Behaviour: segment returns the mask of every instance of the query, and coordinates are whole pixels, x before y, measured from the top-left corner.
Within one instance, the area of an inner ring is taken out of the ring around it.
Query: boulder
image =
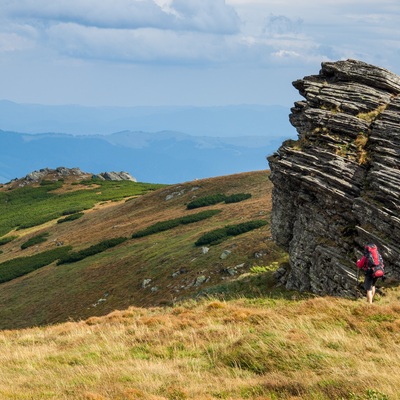
[[[384,69],[355,60],[323,63],[318,75],[308,76],[293,83],[305,100],[296,102],[289,117],[291,123],[298,131],[298,140],[289,140],[283,143],[277,152],[268,158],[274,187],[272,196],[273,204],[271,227],[274,241],[288,251],[290,258],[290,270],[285,276],[286,288],[340,296],[355,295],[356,271],[355,262],[366,242],[375,242],[381,251],[387,270],[396,278],[400,277],[400,120],[400,77]]]

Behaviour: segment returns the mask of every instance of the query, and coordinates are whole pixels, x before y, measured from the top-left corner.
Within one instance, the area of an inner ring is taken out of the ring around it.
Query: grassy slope
[[[400,398],[399,328],[400,324],[399,290],[395,287],[382,288],[373,306],[368,306],[363,299],[314,298],[284,291],[274,286],[272,272],[231,277],[220,270],[245,262],[244,273],[253,265],[266,265],[285,257],[271,242],[268,226],[212,247],[207,255],[192,245],[201,233],[226,224],[267,217],[271,207],[271,185],[264,171],[182,184],[177,187],[168,187],[127,202],[107,203],[85,212],[84,218],[65,224],[47,223],[43,226],[17,232],[20,238],[2,247],[1,261],[21,254],[20,245],[30,237],[44,231],[50,233],[49,240],[23,252],[29,254],[53,248],[55,239],[78,250],[112,237],[126,236],[157,221],[179,217],[199,210],[187,211],[184,205],[194,197],[220,191],[227,193],[252,192],[252,198],[242,203],[212,206],[223,213],[197,225],[183,226],[152,236],[128,241],[117,247],[74,264],[58,266],[51,265],[0,286],[0,323],[5,327],[20,327],[64,321],[70,318],[83,320],[40,327],[0,332],[1,357],[0,370],[0,399],[77,399],[92,400],[115,399],[177,400],[182,399],[324,399],[379,400]],[[192,296],[199,292],[225,293],[226,301],[215,297],[175,302],[180,298]],[[210,280],[198,288],[192,286],[196,277],[204,275]],[[233,251],[225,261],[219,258],[224,249]],[[172,279],[171,274],[183,267],[187,271]],[[152,278],[148,288],[142,288],[143,278]],[[180,192],[167,202],[166,195]],[[255,251],[264,255],[260,258],[254,258]]]
[[[263,298],[224,301],[214,300],[191,301],[169,308],[129,308],[123,311],[116,311],[104,317],[93,317],[83,322],[66,323],[49,327],[0,332],[0,341],[2,350],[0,368],[0,399],[71,399],[78,400],[125,399],[168,400],[185,399],[314,399],[382,400],[399,398],[400,378],[399,346],[400,308],[397,303],[399,290],[387,290],[386,296],[372,307],[363,302],[333,298],[297,299],[292,300]]]
[[[138,239],[132,239],[114,248],[76,263],[57,266],[53,264],[22,277],[1,285],[0,298],[0,328],[19,328],[65,321],[71,319],[77,320],[95,315],[101,315],[130,306],[151,306],[172,303],[181,298],[191,296],[208,287],[227,283],[231,277],[220,270],[245,263],[240,273],[247,272],[251,266],[258,264],[268,264],[282,257],[282,253],[270,240],[269,226],[247,233],[210,248],[208,254],[202,254],[202,249],[193,245],[201,234],[212,229],[253,219],[268,218],[271,207],[271,184],[265,171],[260,171],[192,182],[163,188],[128,201],[106,203],[85,211],[85,217],[58,225],[55,219],[41,226],[15,232],[21,237],[1,247],[4,253],[0,255],[0,262],[13,257],[32,254],[55,248],[56,242],[72,246],[74,250],[80,250],[103,240],[122,236],[131,237],[132,233],[154,223],[196,213],[204,209],[187,210],[185,205],[195,197],[221,192],[227,194],[242,192],[252,192],[252,198],[239,203],[214,205],[206,209],[222,209],[221,213],[207,220],[185,226],[180,226],[172,230]],[[19,246],[29,238],[42,232],[49,232],[48,241],[21,251]],[[198,276],[204,276],[209,280],[200,286],[192,285]],[[221,254],[226,248],[233,253],[225,260],[220,259]],[[261,283],[256,283],[253,295],[264,289]],[[153,279],[147,288],[142,287],[143,279]],[[253,256],[257,252],[265,254],[258,260]],[[172,274],[180,270],[184,273],[172,278]],[[165,200],[170,194],[176,194],[169,200]]]

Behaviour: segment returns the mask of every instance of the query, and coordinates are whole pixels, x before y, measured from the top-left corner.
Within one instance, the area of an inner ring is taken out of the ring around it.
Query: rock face
[[[386,70],[355,60],[323,63],[319,75],[306,77],[293,83],[305,100],[297,102],[291,110],[290,121],[298,133],[298,141],[289,140],[283,143],[278,152],[268,158],[271,170],[271,179],[274,185],[273,196],[272,229],[274,240],[289,251],[291,269],[285,274],[284,282],[289,289],[342,296],[354,295],[356,280],[355,260],[360,256],[364,243],[375,242],[381,251],[387,271],[396,279],[400,276],[400,77]]]

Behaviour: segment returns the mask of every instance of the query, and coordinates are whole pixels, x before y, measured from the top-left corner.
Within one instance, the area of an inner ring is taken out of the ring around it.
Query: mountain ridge
[[[282,106],[254,105],[236,105],[199,107],[189,106],[93,107],[74,105],[60,105],[20,104],[0,99],[0,111],[1,129],[6,130],[31,133],[44,132],[61,132],[73,134],[108,134],[126,129],[140,131],[160,131],[164,130],[181,131],[191,135],[200,136],[204,135],[221,137],[230,136],[287,135],[292,131],[288,122],[287,113],[287,108]]]
[[[56,133],[28,134],[14,132],[0,131],[0,182],[7,182],[18,176],[23,176],[34,170],[39,170],[44,167],[55,168],[61,165],[71,168],[78,166],[85,170],[95,173],[110,170],[127,171],[141,181],[163,183],[176,183],[205,178],[263,169],[267,167],[266,156],[276,150],[282,139],[263,137],[234,137],[230,138],[198,137],[179,132],[165,131],[152,133],[144,132],[132,132],[127,130],[109,135],[76,135]]]

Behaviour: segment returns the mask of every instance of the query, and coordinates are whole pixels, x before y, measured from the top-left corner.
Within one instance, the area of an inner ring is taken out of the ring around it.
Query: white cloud
[[[170,30],[162,30],[151,28],[145,28],[132,30],[106,29],[87,27],[75,24],[59,24],[50,28],[48,32],[53,47],[64,53],[74,57],[104,59],[116,61],[144,63],[197,63],[222,62],[221,56],[225,53],[228,39],[213,35],[207,35],[194,32],[189,32],[184,35]]]
[[[239,33],[239,18],[233,7],[226,5],[225,0],[204,0],[200,1],[196,0],[173,0],[170,6],[177,14],[183,25],[191,29],[196,28],[201,31],[214,32],[219,32],[227,34]]]
[[[117,29],[153,28],[179,30],[192,30],[219,33],[232,33],[238,31],[238,16],[232,7],[226,5],[224,0],[177,0],[167,3],[157,2],[153,0],[60,0],[52,2],[45,0],[20,0],[16,2],[11,1],[4,3],[2,11],[3,15],[28,21],[33,24],[41,24],[45,22],[50,24],[65,23],[76,23],[84,26]]]
[[[199,71],[208,76],[219,73],[213,84],[217,85],[224,75],[241,73],[242,81],[253,81],[253,76],[264,76],[267,81],[274,72],[288,77],[289,71],[310,70],[316,73],[321,61],[348,58],[357,58],[396,71],[400,62],[400,45],[396,39],[400,34],[398,20],[400,13],[400,3],[396,0],[327,0],[322,3],[316,0],[62,0],[0,0],[0,71],[3,75],[28,69],[20,75],[31,76],[30,65],[37,65],[37,71],[52,71],[57,79],[77,66],[95,70],[125,70],[157,71],[164,75],[168,64],[169,79],[178,82],[183,70],[194,78]],[[207,84],[199,80],[198,84],[202,93]],[[302,72],[293,72],[293,80],[302,76]],[[62,75],[58,68],[61,64],[65,68]],[[258,85],[254,83],[253,92],[259,91]],[[51,72],[42,75],[45,82]],[[21,91],[28,86],[29,81],[24,82]],[[151,81],[162,82],[158,76]],[[89,77],[96,74],[87,72]]]

